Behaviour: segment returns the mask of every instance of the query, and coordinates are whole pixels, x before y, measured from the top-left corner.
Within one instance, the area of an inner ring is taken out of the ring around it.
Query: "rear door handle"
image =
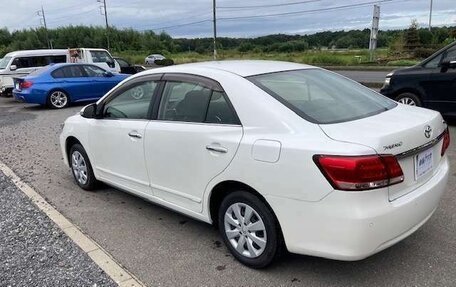
[[[219,145],[210,144],[212,145],[207,145],[206,148],[207,150],[216,152],[221,153],[227,153],[228,151],[228,149]]]
[[[132,138],[134,138],[141,139],[142,137],[142,135],[135,131],[132,131],[127,134]]]

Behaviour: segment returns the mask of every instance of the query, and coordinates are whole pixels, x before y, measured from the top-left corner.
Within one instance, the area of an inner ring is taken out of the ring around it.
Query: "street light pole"
[[[432,25],[431,27],[432,18],[433,2],[433,0],[430,0],[430,7],[429,22],[429,30],[431,33]]]
[[[215,61],[217,58],[217,50],[216,45],[217,35],[216,18],[216,0],[213,0],[213,34],[214,32],[213,41],[213,57]]]

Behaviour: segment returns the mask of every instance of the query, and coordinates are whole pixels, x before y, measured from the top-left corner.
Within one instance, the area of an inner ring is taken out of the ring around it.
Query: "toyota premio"
[[[413,233],[429,219],[437,207],[446,185],[449,172],[449,164],[446,154],[450,141],[447,125],[438,112],[397,103],[359,84],[332,72],[311,66],[282,62],[258,61],[222,61],[173,66],[141,72],[121,82],[96,103],[87,106],[78,114],[67,119],[60,138],[64,159],[71,169],[77,184],[84,189],[92,191],[100,181],[197,219],[217,226],[227,247],[240,262],[253,268],[263,268],[275,260],[282,251],[341,260],[360,260],[391,246]]]

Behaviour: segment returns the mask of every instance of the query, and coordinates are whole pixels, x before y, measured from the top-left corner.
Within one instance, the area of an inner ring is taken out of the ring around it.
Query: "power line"
[[[348,4],[346,5],[314,9],[308,10],[304,10],[289,12],[278,13],[258,15],[247,16],[225,17],[219,18],[220,21],[227,20],[250,19],[268,17],[272,17],[290,15],[294,15],[310,13],[321,12],[327,11],[344,9],[351,8],[366,6],[379,3],[385,3],[395,1],[393,0],[378,0],[376,1],[372,1],[353,4]],[[397,0],[400,1],[409,1],[407,0]]]
[[[144,29],[143,31],[148,30],[160,30],[171,29],[185,26],[194,25],[202,23],[210,22],[214,21],[211,19],[207,19],[203,20],[193,22],[187,23],[186,23],[170,26],[161,27],[148,29]]]
[[[259,8],[278,7],[296,5],[302,4],[315,2],[319,2],[322,0],[306,0],[308,1],[304,1],[285,3],[276,4],[264,5],[257,5],[237,6],[218,6],[217,9],[244,9]]]

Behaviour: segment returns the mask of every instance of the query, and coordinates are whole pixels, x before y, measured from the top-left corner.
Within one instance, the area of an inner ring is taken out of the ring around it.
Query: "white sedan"
[[[159,54],[154,54],[147,56],[145,59],[145,64],[147,65],[151,65],[155,64],[155,61],[158,60],[162,60],[166,59],[163,55]]]
[[[285,248],[290,252],[341,260],[360,260],[380,251],[409,236],[427,221],[436,209],[448,179],[449,163],[445,153],[450,141],[448,129],[439,112],[399,104],[359,84],[332,72],[311,66],[282,62],[258,61],[221,61],[174,66],[146,71],[126,79],[96,103],[85,107],[80,114],[67,118],[60,140],[65,161],[72,170],[76,182],[82,189],[91,190],[100,181],[205,222],[217,225],[227,247],[240,262],[255,268],[267,267]]]

